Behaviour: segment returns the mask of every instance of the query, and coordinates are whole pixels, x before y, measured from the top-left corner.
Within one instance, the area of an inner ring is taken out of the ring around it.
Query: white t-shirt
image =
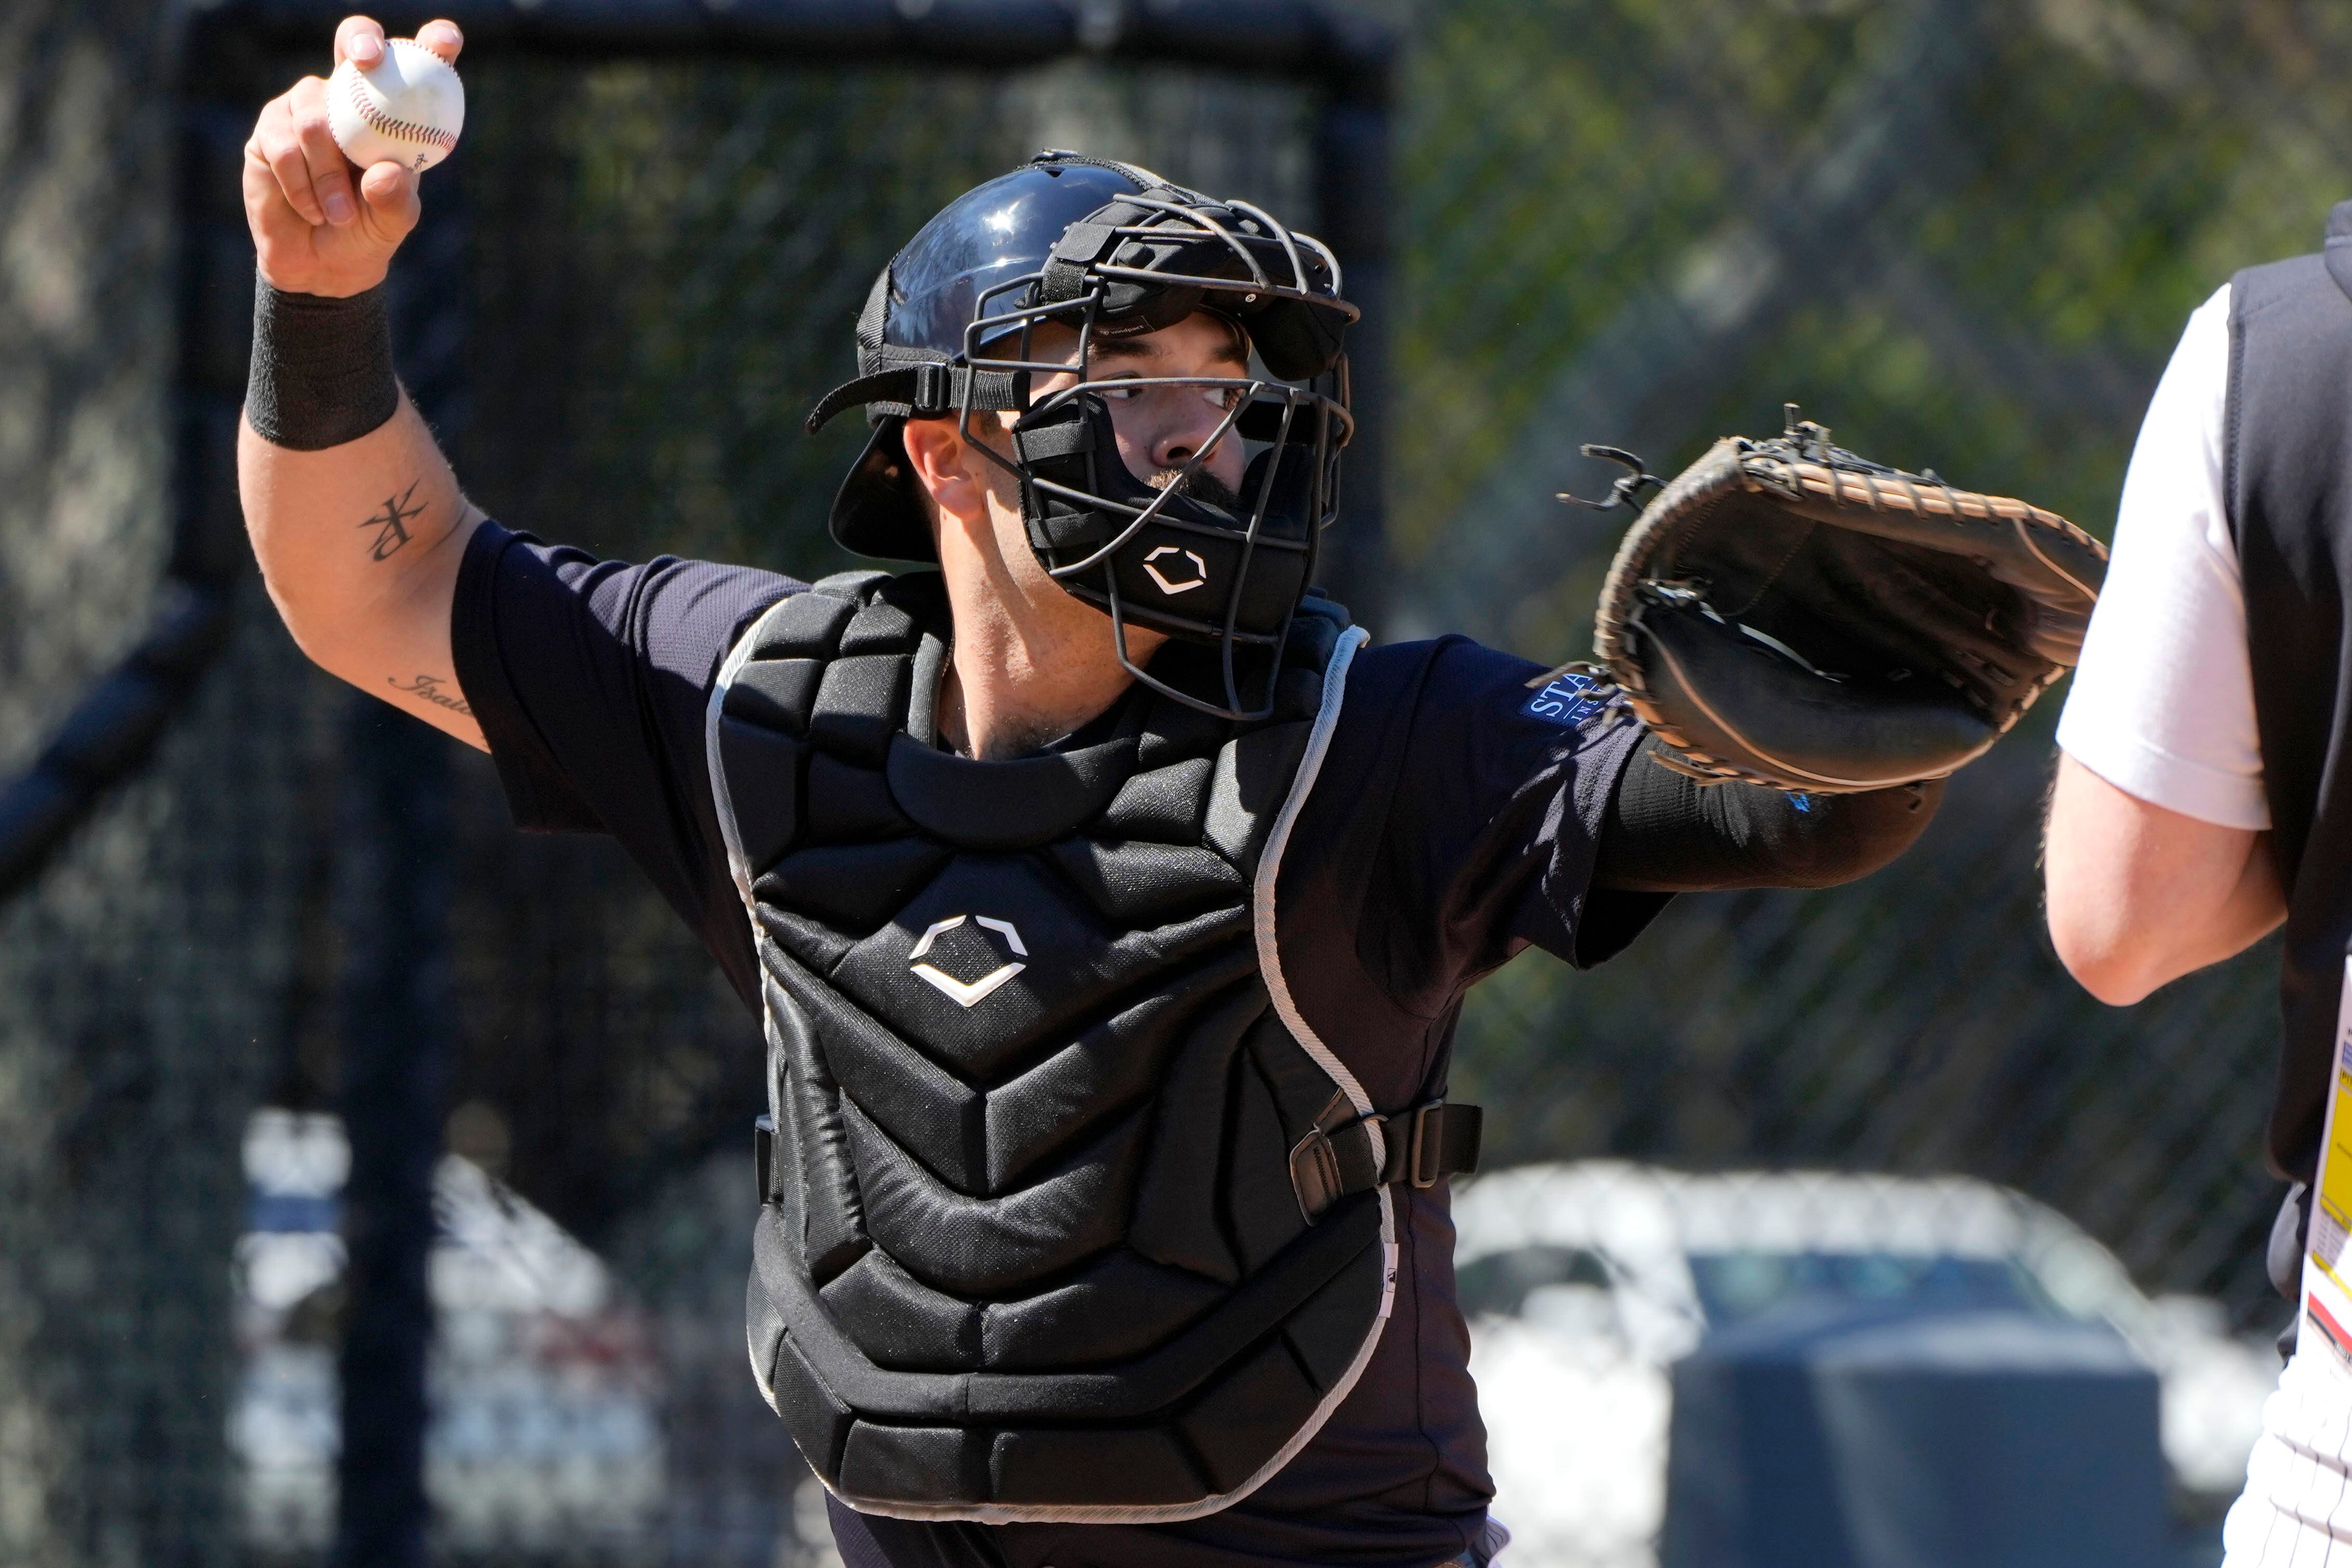
[[[2241,570],[2229,526],[2223,486],[2224,429],[2229,350],[2227,285],[2192,314],[2148,408],[2124,483],[2109,569],[2058,728],[2058,744],[2082,765],[2136,798],[2219,825],[2252,831],[2271,826],[2258,745]]]

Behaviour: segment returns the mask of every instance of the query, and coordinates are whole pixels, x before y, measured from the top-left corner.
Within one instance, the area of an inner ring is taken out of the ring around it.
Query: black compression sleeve
[[[397,410],[399,389],[394,369],[383,285],[352,297],[340,298],[280,292],[257,277],[254,331],[246,414],[256,433],[274,445],[302,451],[322,450],[355,440],[383,425]]]
[[[1621,776],[1603,822],[1592,885],[1630,892],[1673,893],[1763,887],[1821,888],[1853,881],[1891,862],[1916,841],[1933,816],[1944,790],[1941,780],[1860,794],[1791,797],[1777,789],[1732,782],[1704,785],[1654,760],[1659,740],[1647,737]]]

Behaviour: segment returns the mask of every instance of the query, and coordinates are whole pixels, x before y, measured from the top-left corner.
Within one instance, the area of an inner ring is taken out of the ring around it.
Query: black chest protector
[[[1336,723],[1349,661],[1362,640],[1336,605],[1309,598],[1293,626],[1275,716],[1238,727],[1135,690],[1100,740],[1013,762],[972,762],[931,744],[947,617],[937,575],[851,573],[778,603],[730,653],[710,703],[709,755],[719,816],[762,966],[773,1121],[749,1292],[750,1353],[760,1384],[824,1484],[858,1510],[906,1518],[1162,1522],[1216,1511],[1271,1477],[1320,1427],[1369,1362],[1395,1288],[1393,1183],[1461,1168],[1462,1128],[1439,1113],[1382,1124],[1356,1080],[1291,1006],[1273,946],[1272,894],[1281,851]]]

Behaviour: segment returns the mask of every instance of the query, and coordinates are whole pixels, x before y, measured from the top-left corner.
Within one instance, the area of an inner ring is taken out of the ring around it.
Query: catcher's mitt
[[[1595,646],[1606,675],[1666,747],[1659,759],[1704,780],[1741,779],[1800,792],[1852,793],[1948,775],[1984,752],[2076,658],[2107,559],[2102,546],[2063,518],[2022,502],[1958,490],[1935,476],[1889,469],[1830,444],[1825,428],[1793,419],[1777,439],[1725,438],[1654,497],[1617,550],[1598,608]],[[1625,500],[1643,479],[1636,464],[1617,492]]]

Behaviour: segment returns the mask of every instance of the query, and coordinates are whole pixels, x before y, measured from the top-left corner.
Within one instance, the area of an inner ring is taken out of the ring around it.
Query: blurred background
[[[1623,444],[1670,473],[1720,434],[1772,434],[1789,400],[1865,455],[2052,507],[2105,537],[2142,408],[2187,314],[2239,267],[2315,248],[2328,205],[2352,192],[2352,12],[2315,0],[467,0],[468,126],[394,278],[402,371],[478,500],[507,524],[614,556],[711,555],[814,576],[846,566],[822,527],[854,422],[803,435],[803,412],[851,368],[850,325],[876,269],[938,204],[1041,146],[1086,148],[1262,203],[1333,242],[1372,319],[1362,345],[1365,415],[1331,585],[1384,641],[1459,630],[1547,662],[1579,656],[1620,522],[1554,501],[1607,488],[1580,442]],[[608,841],[513,834],[489,764],[311,672],[280,631],[245,559],[227,464],[251,314],[236,160],[258,103],[324,60],[336,11],[290,1],[15,0],[0,10],[0,1561],[49,1566],[407,1562],[418,1518],[434,1563],[806,1564],[824,1560],[821,1501],[741,1365],[759,1037],[699,948]],[[1670,1385],[1699,1340],[1787,1301],[1960,1295],[2113,1331],[2158,1387],[2168,1561],[2211,1561],[2287,1316],[2261,1268],[2276,1186],[2259,1158],[2276,1031],[2269,946],[2116,1011],[2070,984],[2042,932],[2035,829],[2061,691],[1954,788],[1927,839],[1893,869],[1836,892],[1681,898],[1624,957],[1587,975],[1530,953],[1475,992],[1460,1022],[1454,1097],[1486,1104],[1487,1191],[1465,1196],[1465,1285],[1487,1383],[1537,1392],[1496,1412],[1496,1469],[1526,1565],[1656,1563],[1669,1482]],[[1647,1214],[1648,1252],[1607,1230]]]

